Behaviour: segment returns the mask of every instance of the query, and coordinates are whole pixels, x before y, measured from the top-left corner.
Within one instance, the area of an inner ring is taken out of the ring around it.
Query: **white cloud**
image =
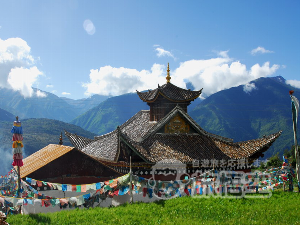
[[[42,71],[41,73],[36,66],[34,66],[35,61],[33,57],[30,53],[30,48],[27,43],[27,42],[20,38],[10,38],[6,40],[0,40],[0,87],[9,88],[20,92],[24,97],[31,97],[33,94],[32,86],[37,80],[40,75],[42,75]]]
[[[171,57],[174,59],[175,59],[174,55],[169,51],[165,50],[157,45],[154,45],[155,48],[156,46],[155,51],[157,52],[157,56],[160,57],[166,56]]]
[[[41,91],[42,90],[37,90],[36,92],[36,96],[38,97],[42,97],[40,98],[45,97],[48,95],[46,93]]]
[[[7,81],[13,90],[18,91],[25,97],[31,97],[33,94],[32,84],[36,82],[38,77],[38,76],[42,74],[37,68],[36,66],[35,66],[28,69],[29,68],[18,67],[16,68],[12,68],[9,74]]]
[[[247,93],[249,93],[254,90],[257,89],[255,85],[255,83],[247,83],[249,84],[245,84],[243,88],[243,91]]]
[[[137,90],[141,91],[150,88],[157,87],[157,83],[165,82],[165,75],[163,69],[166,67],[155,63],[150,71],[146,70],[139,71],[135,69],[122,68],[114,68],[110,66],[101,67],[99,70],[93,68],[90,72],[90,83],[84,83],[82,86],[86,88],[86,95],[96,94],[107,95],[118,95],[130,92],[134,92]]]
[[[51,84],[47,85],[46,84],[46,88],[51,88],[55,87]]]
[[[70,95],[70,93],[66,92],[62,92],[62,95]]]
[[[288,84],[296,88],[299,88],[300,90],[300,81],[296,80],[286,80],[286,84]]]
[[[172,70],[172,65],[170,65],[171,71],[171,82],[179,87],[186,88],[185,80],[190,81],[197,90],[203,88],[203,95],[208,96],[219,91],[240,85],[244,85],[255,79],[272,75],[281,67],[275,64],[271,66],[269,62],[264,63],[262,66],[255,64],[249,69],[243,64],[238,61],[229,58],[227,52],[221,52],[217,55],[221,55],[225,57],[219,57],[207,59],[183,61],[178,68]],[[163,85],[166,81],[166,66],[157,64],[154,64],[150,70],[145,70],[139,71],[135,69],[122,68],[114,68],[110,66],[101,67],[99,70],[90,70],[90,80],[88,83],[84,83],[82,86],[86,88],[86,95],[98,94],[105,95],[118,95],[130,92],[140,91],[157,88],[157,84]]]
[[[253,55],[254,55],[258,53],[264,54],[267,53],[274,53],[274,51],[267,50],[263,47],[259,47],[261,46],[257,47],[257,48],[252,50],[251,53]]]
[[[84,30],[88,33],[86,34],[93,35],[95,33],[96,29],[92,21],[88,19],[84,21],[83,26]]]

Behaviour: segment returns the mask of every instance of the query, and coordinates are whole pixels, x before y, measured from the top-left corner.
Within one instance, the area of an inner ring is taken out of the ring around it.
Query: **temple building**
[[[39,180],[56,183],[73,184],[93,183],[108,180],[120,176],[120,173],[109,167],[97,160],[74,147],[52,144],[49,145],[34,153],[24,159],[24,165],[20,169],[20,176],[23,180],[27,177]]]
[[[172,84],[168,65],[166,80],[166,84],[157,87],[156,89],[137,93],[141,100],[149,104],[150,110],[141,110],[123,124],[119,126],[112,132],[90,139],[73,134],[65,130],[65,134],[76,149],[81,151],[108,166],[124,173],[129,171],[123,168],[128,168],[131,159],[133,169],[140,170],[148,167],[162,161],[178,161],[190,167],[202,169],[203,168],[222,168],[245,169],[247,165],[235,164],[241,161],[251,163],[263,155],[263,154],[281,134],[282,131],[256,139],[240,142],[235,142],[231,139],[220,136],[207,132],[196,123],[187,113],[187,109],[191,102],[200,96],[202,90],[195,91],[183,89]]]

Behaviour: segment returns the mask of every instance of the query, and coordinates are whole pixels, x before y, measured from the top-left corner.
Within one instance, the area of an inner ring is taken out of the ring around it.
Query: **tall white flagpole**
[[[296,167],[296,171],[298,183],[298,192],[300,192],[300,160],[298,148],[297,139],[297,122],[299,107],[299,103],[298,99],[294,96],[293,95],[294,91],[290,91],[289,93],[290,93],[292,104],[292,113],[293,123],[294,139],[295,151]]]
[[[131,198],[130,202],[133,203],[133,198],[132,183],[132,175],[131,160],[131,155],[130,157],[130,192]]]

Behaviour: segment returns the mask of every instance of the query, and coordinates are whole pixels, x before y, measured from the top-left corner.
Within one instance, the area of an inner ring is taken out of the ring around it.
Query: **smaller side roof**
[[[222,141],[217,139],[213,139],[215,143],[221,151],[227,155],[231,158],[239,159],[242,158],[258,158],[260,153],[262,153],[267,150],[276,139],[281,135],[282,131],[260,138],[241,142],[231,143],[222,142]]]
[[[65,131],[66,136],[70,139],[71,143],[78,149],[87,154],[98,159],[101,158],[104,160],[115,161],[118,151],[118,132],[120,131],[127,135],[131,139],[137,141],[141,140],[143,135],[147,134],[150,129],[157,123],[155,122],[151,122],[149,118],[150,118],[150,110],[141,110],[123,124],[117,129],[109,133],[100,136],[96,136],[94,140],[88,139]]]
[[[25,177],[35,171],[39,169],[45,165],[51,162],[76,148],[68,146],[61,145],[51,144],[50,144],[49,145],[27,157],[23,160],[24,166],[20,167],[20,174],[21,178]]]
[[[116,130],[112,132],[95,138],[97,140],[85,146],[81,151],[87,154],[96,158],[100,158],[111,161],[114,161],[115,159],[118,148],[118,134]]]
[[[74,146],[78,149],[80,150],[84,148],[87,145],[95,141],[95,140],[80,136],[76,134],[71,133],[65,130],[65,134],[68,138],[72,144]]]

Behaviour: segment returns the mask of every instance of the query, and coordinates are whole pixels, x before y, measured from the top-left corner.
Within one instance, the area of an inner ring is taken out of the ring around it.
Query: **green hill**
[[[71,123],[81,127],[89,131],[99,134],[104,134],[110,132],[130,118],[139,111],[143,109],[149,109],[146,103],[145,103],[139,99],[138,95],[134,93],[129,94],[121,95],[120,96],[112,97],[101,103],[97,106],[76,118]]]

